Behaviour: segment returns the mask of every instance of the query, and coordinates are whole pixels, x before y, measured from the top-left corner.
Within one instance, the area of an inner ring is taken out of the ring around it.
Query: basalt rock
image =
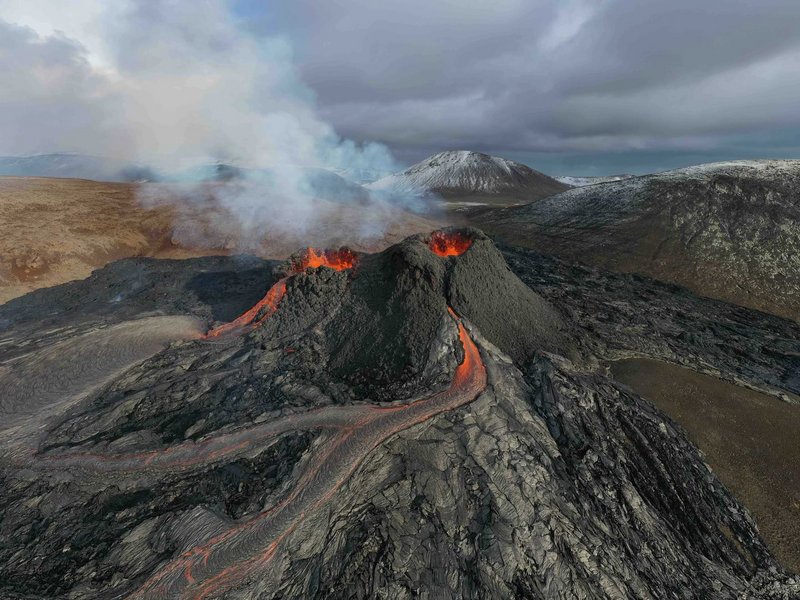
[[[584,351],[600,359],[611,360],[633,357],[647,357],[683,366],[796,403],[800,402],[800,326],[796,322],[742,307],[698,296],[686,289],[638,275],[620,274],[569,263],[555,258],[512,246],[500,246],[513,272],[538,294],[559,308],[563,318],[585,334],[576,338],[590,347]]]
[[[334,374],[384,386],[403,377],[412,377],[430,372],[437,356],[431,354],[442,313],[448,305],[478,328],[484,336],[516,360],[524,361],[540,351],[571,355],[574,351],[568,328],[555,309],[518,279],[510,270],[496,247],[482,232],[473,229],[461,231],[471,239],[471,246],[460,256],[444,258],[431,253],[426,236],[413,236],[377,255],[364,256],[356,266],[345,295],[326,328],[326,338],[333,341],[329,349]]]

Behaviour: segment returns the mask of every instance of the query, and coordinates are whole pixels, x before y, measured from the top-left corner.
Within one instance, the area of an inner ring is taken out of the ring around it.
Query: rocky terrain
[[[451,198],[462,202],[504,204],[533,201],[567,190],[570,186],[560,182],[521,163],[470,151],[449,151],[436,154],[399,173],[385,177],[367,186],[374,191],[403,196],[427,196]]]
[[[617,271],[639,273],[685,286],[700,294],[794,319],[800,319],[800,161],[771,160],[717,163],[574,189],[527,205],[477,214],[473,222],[507,241],[553,255]]]
[[[795,322],[727,303],[697,296],[687,289],[634,274],[620,274],[575,264],[517,247],[501,246],[510,268],[529,286],[563,311],[567,320],[580,326],[587,334],[582,338],[589,346],[588,353],[611,361],[634,357],[647,357],[682,366],[778,397],[787,402],[800,405],[800,326]]]
[[[502,251],[510,266],[529,286],[562,310],[566,318],[586,332],[585,340],[592,345],[590,352],[609,368],[615,378],[630,385],[687,429],[693,442],[699,446],[718,475],[755,516],[763,535],[780,558],[796,572],[800,571],[800,547],[797,543],[797,525],[800,514],[800,462],[795,456],[797,428],[800,423],[800,327],[796,323],[756,311],[696,296],[687,290],[637,275],[617,274],[568,263],[518,248],[506,247]]]
[[[680,366],[646,358],[631,358],[612,362],[610,366],[613,377],[629,386],[684,427],[690,440],[700,448],[709,464],[723,483],[749,511],[759,527],[760,533],[781,562],[796,573],[800,571],[800,519],[800,447],[795,441],[800,438],[800,404],[785,402],[764,393]]]
[[[210,257],[185,260],[128,259],[110,264],[87,279],[31,293],[0,307],[0,385],[6,391],[0,435],[0,594],[10,598],[609,598],[794,598],[800,587],[774,557],[747,511],[716,477],[679,425],[603,371],[604,362],[623,355],[680,360],[789,400],[798,392],[796,324],[705,299],[663,284],[575,267],[519,249],[497,247],[476,229],[414,236],[377,254],[320,254],[322,267],[302,253],[280,262],[244,257]],[[233,320],[256,303],[262,307],[219,337],[202,331]]]
[[[35,289],[86,277],[95,269],[120,258],[135,256],[177,258],[249,251],[265,257],[284,257],[299,247],[315,243],[334,246],[347,242],[356,249],[370,251],[382,249],[412,233],[432,230],[441,225],[436,217],[413,214],[401,207],[379,203],[370,203],[370,222],[364,218],[366,191],[332,173],[316,170],[307,179],[309,195],[318,192],[326,197],[315,200],[305,228],[286,226],[292,215],[282,214],[266,221],[273,225],[248,233],[241,215],[235,214],[219,199],[227,193],[224,183],[211,183],[187,189],[179,185],[111,183],[73,179],[14,177],[0,178],[0,303]]]

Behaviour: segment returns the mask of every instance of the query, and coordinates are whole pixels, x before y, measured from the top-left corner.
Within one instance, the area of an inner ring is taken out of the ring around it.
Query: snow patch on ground
[[[620,174],[622,175],[602,176],[567,176],[555,177],[555,179],[567,185],[575,187],[583,187],[598,184],[619,181],[634,177],[634,175],[628,174]]]

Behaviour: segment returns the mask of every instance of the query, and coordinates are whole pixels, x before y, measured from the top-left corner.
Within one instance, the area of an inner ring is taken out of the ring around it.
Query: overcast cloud
[[[212,155],[257,163],[279,160],[368,164],[389,161],[378,145],[363,154],[357,144],[374,141],[387,145],[401,161],[410,162],[449,147],[482,150],[523,159],[542,170],[592,172],[642,169],[703,159],[797,155],[800,144],[800,3],[796,0],[493,0],[385,1],[381,0],[167,1],[73,2],[0,0],[0,93],[0,153],[11,154],[63,150],[183,156]],[[340,136],[358,142],[341,144]]]

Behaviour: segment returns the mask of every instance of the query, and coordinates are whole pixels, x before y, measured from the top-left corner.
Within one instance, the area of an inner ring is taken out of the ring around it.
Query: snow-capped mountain
[[[634,177],[634,175],[628,174],[619,174],[621,175],[601,176],[565,176],[555,177],[555,179],[563,183],[572,187],[583,187],[596,184],[620,181]]]
[[[432,156],[399,173],[385,177],[369,185],[369,189],[401,195],[423,196],[433,194],[447,197],[494,196],[506,196],[533,201],[566,190],[569,186],[517,162],[472,151],[447,151]]]

